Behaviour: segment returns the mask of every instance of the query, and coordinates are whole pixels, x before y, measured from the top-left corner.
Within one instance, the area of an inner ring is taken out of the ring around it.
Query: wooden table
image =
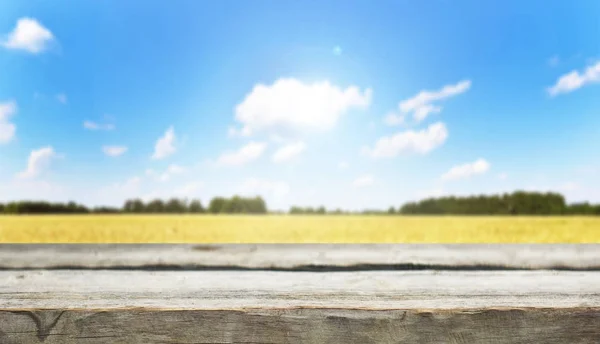
[[[0,245],[0,343],[323,343],[600,343],[600,245]]]

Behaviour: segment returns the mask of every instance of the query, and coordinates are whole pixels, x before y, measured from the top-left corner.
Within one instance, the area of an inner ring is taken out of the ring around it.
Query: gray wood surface
[[[348,311],[333,309],[320,309],[245,311],[214,311],[192,310],[187,311],[123,309],[114,312],[82,310],[54,311],[53,310],[0,312],[0,343],[7,344],[89,344],[142,344],[175,343],[198,344],[253,343],[368,344],[374,343],[463,344],[479,343],[490,344],[518,343],[527,344],[596,344],[600,342],[600,311],[575,309],[550,311],[538,309],[529,311],[514,310],[458,311],[370,311],[364,310]]]
[[[18,270],[0,272],[0,343],[285,343],[568,343],[600,343],[600,275],[595,272],[569,271],[372,271],[324,273],[314,272],[248,271],[168,271]]]
[[[148,271],[30,270],[26,271],[0,271],[0,304],[5,308],[88,308],[154,307],[173,309],[230,309],[299,307],[393,309],[441,309],[507,307],[569,308],[578,307],[600,307],[600,274],[595,272],[555,271],[371,271],[326,273],[312,272],[234,271]]]
[[[178,343],[451,343],[600,343],[600,245],[393,245],[0,245],[0,344],[33,343],[125,343],[129,344]]]
[[[550,269],[554,268],[600,270],[600,244],[557,245],[545,244],[492,244],[488,245],[472,244],[447,245],[443,244],[425,244],[323,245],[298,244],[274,245],[238,245],[234,244],[214,245],[165,245],[161,244],[143,245],[52,245],[41,244],[11,245],[1,244],[0,249],[0,269],[39,268],[131,268],[152,267],[197,269],[209,268],[287,269],[350,268],[406,269],[411,268],[483,268]]]

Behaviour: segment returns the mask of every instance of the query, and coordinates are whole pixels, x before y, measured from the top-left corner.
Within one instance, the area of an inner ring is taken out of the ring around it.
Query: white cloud
[[[368,147],[363,148],[363,152],[374,158],[391,158],[403,153],[412,153],[425,154],[442,145],[448,137],[448,132],[446,127],[441,121],[430,125],[427,129],[417,131],[411,130],[400,132],[392,136],[384,137],[380,138],[372,149]]]
[[[171,164],[164,173],[159,176],[160,181],[167,181],[172,178],[171,177],[175,175],[179,175],[184,173],[188,170],[187,169],[181,166],[173,164]]]
[[[509,179],[508,178],[508,174],[505,172],[500,173],[498,175],[498,179],[503,180]]]
[[[600,61],[595,64],[587,67],[585,71],[581,73],[575,70],[563,75],[559,78],[555,84],[547,89],[548,93],[552,96],[555,96],[559,94],[571,92],[582,87],[587,84],[591,84],[600,82]]]
[[[442,109],[441,107],[427,104],[417,108],[414,112],[413,115],[414,119],[419,122],[423,120],[430,114],[440,113]]]
[[[477,175],[483,174],[487,172],[490,168],[490,164],[485,159],[481,159],[481,158],[473,162],[455,166],[448,171],[442,175],[441,179],[447,181],[468,178]]]
[[[171,164],[167,169],[167,172],[171,174],[180,174],[186,172],[186,169],[183,167],[175,164]]]
[[[405,116],[402,114],[398,114],[391,112],[385,116],[383,121],[386,125],[390,126],[394,126],[403,124],[405,121]]]
[[[401,102],[399,105],[400,110],[405,113],[418,110],[424,106],[428,105],[432,102],[441,100],[466,92],[471,86],[471,80],[463,80],[454,85],[447,85],[437,91],[422,91],[413,97]]]
[[[20,18],[12,32],[8,34],[7,39],[1,42],[5,48],[11,49],[24,50],[31,53],[36,54],[46,50],[47,46],[54,38],[53,34],[36,20],[32,18]]]
[[[353,181],[353,186],[358,188],[367,187],[373,185],[375,180],[374,181],[374,177],[371,175],[365,175],[360,177],[359,177]]]
[[[156,141],[154,152],[151,159],[163,159],[175,153],[176,149],[174,145],[175,139],[175,134],[173,126],[170,126],[167,130],[163,136]]]
[[[180,187],[175,190],[175,195],[182,197],[194,197],[198,196],[199,191],[204,187],[204,183],[199,181],[195,181],[193,182],[189,182]]]
[[[0,144],[6,143],[10,141],[14,138],[16,131],[16,126],[9,121],[9,117],[16,113],[17,109],[17,104],[13,101],[7,101],[9,102],[0,103]]]
[[[102,149],[105,155],[113,157],[119,156],[125,153],[128,149],[126,146],[103,146]]]
[[[265,195],[267,196],[282,197],[286,195],[290,192],[290,188],[288,184],[284,182],[280,181],[273,181],[264,179],[250,178],[245,180],[241,186],[240,191],[243,195],[251,196],[255,196],[257,195],[261,196]]]
[[[464,80],[452,85],[447,85],[436,91],[431,91],[425,90],[420,92],[416,95],[399,103],[398,108],[399,112],[398,114],[392,113],[388,114],[384,120],[385,123],[389,125],[403,124],[405,115],[413,113],[412,114],[413,119],[418,122],[421,122],[431,114],[440,113],[443,107],[431,104],[434,102],[443,100],[463,93],[470,89],[472,82],[469,80]]]
[[[349,163],[345,161],[341,161],[340,163],[339,161],[338,168],[341,169],[345,169],[349,168]]]
[[[217,164],[222,165],[242,165],[248,163],[257,159],[263,154],[266,148],[267,144],[259,142],[251,142],[240,148],[238,151],[227,152],[223,153],[217,160]]]
[[[21,172],[17,175],[19,178],[26,179],[34,178],[38,176],[44,172],[49,166],[52,160],[58,156],[52,147],[47,146],[31,152],[28,161],[27,167],[25,171]]]
[[[114,130],[115,128],[114,124],[108,123],[99,123],[87,120],[83,122],[83,126],[85,129],[92,130],[103,130],[107,131]]]
[[[368,89],[361,91],[357,86],[352,86],[342,89],[326,81],[307,84],[292,78],[278,80],[271,85],[258,84],[252,90],[235,109],[235,118],[242,125],[241,134],[250,135],[260,131],[275,130],[286,130],[290,131],[307,130],[326,130],[331,128],[336,124],[340,117],[353,108],[365,108],[370,105],[372,91]]]
[[[183,174],[187,172],[187,169],[181,166],[174,164],[170,164],[167,168],[163,173],[158,173],[151,169],[147,169],[145,172],[147,176],[149,176],[154,177],[155,181],[165,182],[170,180],[173,176]]]
[[[68,100],[66,94],[62,93],[56,95],[56,98],[60,103],[65,104],[66,104]]]
[[[270,140],[275,143],[281,143],[286,142],[286,139],[283,137],[277,134],[271,134],[269,137]]]
[[[307,148],[304,142],[299,141],[299,142],[292,143],[284,146],[278,149],[274,154],[272,160],[276,163],[281,163],[290,161],[303,152]]]
[[[249,137],[251,134],[251,132],[249,128],[247,127],[241,128],[243,129],[238,129],[234,127],[230,127],[228,130],[228,136],[231,137]]]
[[[141,178],[137,176],[133,176],[135,177],[132,177],[127,180],[122,184],[118,184],[124,187],[138,187],[141,182]]]
[[[428,104],[415,108],[412,115],[416,122],[420,122],[424,120],[429,114],[433,114],[440,113],[442,109],[440,106],[436,106]],[[395,126],[400,125],[405,123],[407,113],[398,113],[390,112],[385,116],[383,121],[386,125],[391,126]]]

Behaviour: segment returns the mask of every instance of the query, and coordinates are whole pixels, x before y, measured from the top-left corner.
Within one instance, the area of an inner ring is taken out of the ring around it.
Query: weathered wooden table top
[[[0,245],[0,344],[9,343],[600,343],[600,245],[72,245]]]

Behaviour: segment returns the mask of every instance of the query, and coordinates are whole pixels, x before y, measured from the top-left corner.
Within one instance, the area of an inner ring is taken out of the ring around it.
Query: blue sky
[[[92,205],[119,205],[129,197],[198,197],[206,202],[215,195],[262,194],[273,208],[286,208],[292,204],[348,208],[385,207],[432,195],[490,193],[525,189],[563,192],[569,201],[600,201],[600,44],[599,1],[332,1],[310,2],[276,1],[55,1],[5,1],[0,3],[0,200],[25,199],[76,200]]]

